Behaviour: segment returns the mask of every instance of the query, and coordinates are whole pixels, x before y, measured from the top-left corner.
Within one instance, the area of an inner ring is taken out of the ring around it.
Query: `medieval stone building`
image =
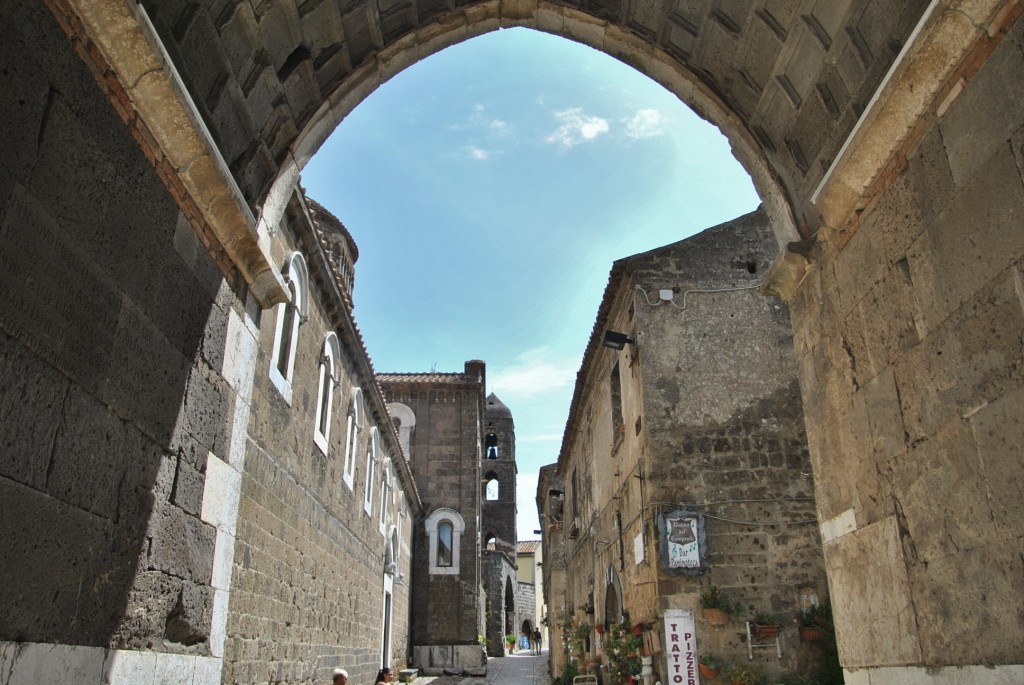
[[[481,564],[481,467],[485,430],[485,364],[480,361],[467,361],[463,373],[381,374],[377,376],[406,445],[423,502],[423,521],[415,541],[414,554],[418,560],[411,575],[413,594],[411,637],[413,662],[426,674],[439,674],[447,670],[483,669],[486,665],[484,649],[477,638],[484,633],[484,605]]]
[[[215,684],[256,670],[265,681],[307,683],[321,679],[335,652],[293,661],[282,652],[316,653],[309,640],[386,599],[387,533],[381,535],[375,494],[365,519],[349,519],[351,500],[366,499],[365,472],[354,473],[351,494],[327,476],[343,457],[351,388],[363,392],[368,430],[381,410],[355,355],[337,378],[337,417],[321,457],[314,433],[322,346],[329,328],[345,320],[333,295],[312,297],[299,321],[291,402],[269,376],[277,357],[278,324],[293,314],[299,252],[313,281],[332,288],[300,230],[299,172],[339,122],[382,82],[442,48],[506,26],[529,27],[581,42],[634,65],[721,128],[756,185],[782,252],[767,275],[766,289],[787,299],[841,663],[858,683],[1024,682],[1024,584],[1020,572],[1024,379],[1023,232],[1024,6],[1017,0],[772,0],[558,3],[542,0],[393,3],[319,1],[3,0],[0,4],[0,267],[0,676],[4,685],[42,682]],[[327,587],[313,551],[340,545],[350,530],[382,564],[362,571],[351,599]],[[344,617],[303,615],[288,592],[246,569],[252,565],[293,577],[303,602],[321,589],[345,608]],[[256,622],[274,651],[265,661],[244,638]],[[385,651],[376,633],[358,658],[361,670]],[[380,416],[382,464],[399,453]],[[242,539],[257,541],[268,558],[255,558]],[[620,377],[629,380],[629,350],[620,354]],[[542,473],[551,489],[570,487]]]
[[[809,658],[790,625],[807,605],[825,601],[827,588],[815,516],[814,493],[787,307],[756,291],[777,250],[763,209],[680,242],[615,262],[576,385],[556,472],[560,486],[546,481],[537,495],[543,506],[545,558],[558,565],[546,599],[556,642],[563,643],[580,668],[610,660],[602,645],[617,623],[643,636],[649,681],[673,682],[674,676],[692,677],[697,650],[743,664],[754,656],[764,672],[796,674]],[[714,627],[699,615],[699,597],[714,587],[740,606],[734,626]],[[759,645],[744,629],[756,613],[783,617],[787,629]],[[695,635],[679,654],[667,618],[688,624],[685,634]]]

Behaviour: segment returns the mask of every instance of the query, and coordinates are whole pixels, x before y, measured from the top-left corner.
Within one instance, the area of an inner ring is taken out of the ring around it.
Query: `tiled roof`
[[[528,540],[517,542],[516,551],[517,555],[535,554],[541,544],[541,540]]]
[[[456,383],[465,382],[467,378],[465,373],[447,373],[426,372],[422,373],[378,373],[377,375],[381,380],[391,382],[412,382],[435,383]]]

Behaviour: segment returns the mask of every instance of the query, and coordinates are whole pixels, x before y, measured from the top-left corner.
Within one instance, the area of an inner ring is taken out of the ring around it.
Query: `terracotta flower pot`
[[[605,633],[605,628],[604,624],[596,624],[595,626],[595,630],[598,634],[602,634]]]
[[[703,663],[698,663],[699,671],[702,677],[709,679],[716,679],[722,670],[714,668]]]
[[[800,636],[802,640],[810,642],[822,640],[823,634],[821,629],[815,626],[802,626],[800,629]]]
[[[703,608],[703,616],[710,626],[723,626],[729,624],[730,617],[728,613],[718,608]]]
[[[780,626],[776,624],[755,624],[753,626],[755,633],[759,638],[773,638],[778,636],[780,628]]]

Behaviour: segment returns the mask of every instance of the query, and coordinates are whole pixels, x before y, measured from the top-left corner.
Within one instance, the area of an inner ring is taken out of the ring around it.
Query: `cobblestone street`
[[[550,681],[547,671],[548,655],[546,649],[540,656],[523,653],[497,658],[489,658],[487,665],[488,672],[486,678],[477,677],[445,676],[415,679],[415,685],[549,685]]]

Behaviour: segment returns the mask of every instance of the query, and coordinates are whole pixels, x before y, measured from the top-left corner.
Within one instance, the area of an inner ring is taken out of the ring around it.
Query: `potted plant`
[[[642,644],[642,637],[633,633],[631,627],[628,623],[621,623],[609,626],[604,643],[604,650],[608,660],[608,666],[611,683],[623,683],[628,682],[628,678],[639,673],[641,669],[640,648]]]
[[[722,626],[728,624],[731,615],[736,610],[737,605],[724,595],[721,592],[717,586],[712,586],[710,589],[702,593],[700,597],[700,604],[703,609],[704,618],[708,621],[709,625],[716,626]]]
[[[821,641],[825,634],[834,632],[830,605],[826,603],[818,605],[813,605],[799,614],[797,621],[801,639],[810,642]]]
[[[516,639],[515,634],[511,632],[505,635],[505,639],[509,652],[513,652],[515,647]]]
[[[585,651],[586,640],[588,639],[591,628],[589,624],[580,623],[573,619],[566,619],[562,625],[567,646],[570,653],[577,661],[582,661]]]
[[[752,623],[755,634],[760,638],[773,638],[778,636],[780,627],[778,620],[774,615],[766,612],[759,612],[754,617]]]
[[[731,685],[753,685],[757,682],[759,678],[758,674],[749,668],[744,666],[735,666],[730,668],[727,674]]]
[[[710,679],[714,679],[720,674],[724,667],[724,663],[718,658],[712,654],[701,654],[698,665],[701,676]]]

